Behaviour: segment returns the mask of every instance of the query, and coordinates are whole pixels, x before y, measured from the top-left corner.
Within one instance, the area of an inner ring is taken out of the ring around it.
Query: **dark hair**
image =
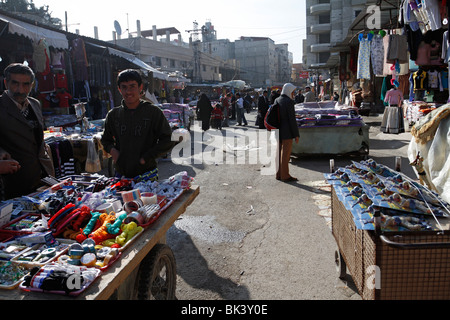
[[[138,70],[132,69],[126,69],[128,70],[124,70],[119,73],[117,79],[117,84],[119,87],[122,82],[126,82],[133,81],[133,80],[137,82],[139,86],[142,84],[142,79],[141,75]]]
[[[9,65],[4,69],[4,75],[7,82],[11,80],[11,74],[18,74],[29,75],[31,78],[31,82],[34,82],[35,78],[35,74],[34,73],[30,67],[20,63],[13,63]]]

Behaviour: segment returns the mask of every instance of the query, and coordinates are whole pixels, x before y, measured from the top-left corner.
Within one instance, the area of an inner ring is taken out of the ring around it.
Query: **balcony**
[[[310,29],[310,33],[313,34],[318,34],[327,33],[331,32],[331,24],[329,23],[325,23],[323,24],[317,24],[311,25]]]
[[[315,44],[311,45],[311,53],[329,52],[331,47],[331,44],[329,43],[323,43],[319,44]]]
[[[325,3],[323,4],[318,4],[310,6],[310,14],[313,15],[318,15],[326,13],[329,13],[331,10],[331,4],[329,3]]]

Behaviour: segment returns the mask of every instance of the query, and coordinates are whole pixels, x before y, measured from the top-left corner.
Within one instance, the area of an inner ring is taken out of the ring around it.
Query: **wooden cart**
[[[125,249],[120,258],[116,261],[95,280],[92,284],[76,297],[50,293],[28,292],[18,289],[0,291],[0,299],[14,300],[31,299],[55,300],[60,299],[100,300],[115,299],[125,300],[130,299],[136,300],[145,299],[175,299],[176,277],[176,262],[172,251],[165,241],[166,233],[178,218],[196,198],[200,191],[198,186],[194,186],[185,191],[155,222],[146,228],[138,238]]]
[[[337,243],[336,257],[336,264],[339,276],[342,280],[349,273],[362,299],[369,300],[392,300],[396,299],[407,300],[450,299],[450,233],[447,229],[443,231],[389,232],[384,233],[376,231],[357,229],[354,223],[352,214],[337,197],[334,188],[332,188],[332,233]]]

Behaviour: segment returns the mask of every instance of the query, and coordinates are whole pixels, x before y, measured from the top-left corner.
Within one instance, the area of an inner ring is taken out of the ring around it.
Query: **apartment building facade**
[[[329,72],[327,64],[333,54],[338,54],[332,52],[331,48],[345,39],[347,35],[349,27],[357,16],[365,9],[366,0],[306,0],[307,36],[303,43],[303,62],[308,69],[315,70],[319,73],[327,75]]]

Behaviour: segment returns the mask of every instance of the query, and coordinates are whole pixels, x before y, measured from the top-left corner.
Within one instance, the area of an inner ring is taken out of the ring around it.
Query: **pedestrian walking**
[[[197,111],[199,115],[202,122],[202,129],[203,131],[207,131],[210,127],[211,113],[213,108],[211,104],[211,102],[205,93],[202,93],[197,103]]]
[[[268,91],[264,90],[262,95],[258,98],[258,111],[257,120],[259,128],[260,129],[264,129],[266,128],[264,122],[265,117],[267,112],[269,108]]]
[[[290,175],[289,170],[289,163],[294,139],[297,144],[299,141],[299,132],[295,115],[295,109],[294,94],[295,86],[287,82],[283,87],[280,97],[276,99],[275,103],[279,105],[280,118],[279,139],[279,164],[276,179],[286,182],[298,181],[298,179]]]
[[[237,121],[239,126],[242,125],[246,126],[248,124],[246,119],[245,116],[244,100],[241,96],[240,93],[236,93],[236,109]]]

